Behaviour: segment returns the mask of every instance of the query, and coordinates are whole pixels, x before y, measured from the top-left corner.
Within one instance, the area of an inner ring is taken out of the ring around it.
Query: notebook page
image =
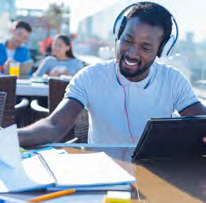
[[[53,150],[44,151],[40,152],[40,153],[52,171],[55,176],[57,181],[56,186],[87,186],[104,185],[127,184],[135,182],[135,178],[117,164],[109,157],[103,152],[94,153],[88,154],[58,154],[54,148]]]

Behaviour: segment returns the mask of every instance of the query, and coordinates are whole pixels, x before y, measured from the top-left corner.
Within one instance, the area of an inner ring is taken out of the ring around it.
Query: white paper
[[[21,158],[19,144],[17,133],[17,129],[16,125],[13,125],[4,129],[0,130],[0,165],[5,164],[6,167],[10,167],[14,169],[19,167],[21,164]]]
[[[21,158],[16,125],[13,125],[9,127],[1,130],[0,131],[0,188],[0,193],[24,191],[39,188],[54,184],[54,180],[42,164],[37,155],[31,158],[22,161]]]
[[[54,185],[54,180],[43,165],[42,164],[37,155],[33,157],[26,159],[22,161],[22,165],[18,168],[13,169],[0,165],[0,193],[11,192],[15,192],[24,191],[41,188],[47,188],[45,187]]]
[[[135,178],[117,164],[109,157],[103,152],[94,153],[86,154],[59,154],[54,150],[44,151],[40,152],[55,176],[57,181],[56,186],[87,186],[104,185],[108,185],[127,184],[135,182]]]

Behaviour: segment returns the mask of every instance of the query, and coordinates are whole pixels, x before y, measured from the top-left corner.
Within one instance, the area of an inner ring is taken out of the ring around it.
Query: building
[[[10,28],[12,24],[12,22],[15,17],[15,0],[0,0],[0,19],[1,17],[0,26],[0,41],[3,41],[7,39],[10,32]]]

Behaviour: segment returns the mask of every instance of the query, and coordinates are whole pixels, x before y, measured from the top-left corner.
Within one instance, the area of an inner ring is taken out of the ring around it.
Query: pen
[[[60,191],[47,194],[39,196],[35,198],[27,200],[27,201],[32,202],[39,202],[44,201],[55,198],[71,194],[75,193],[75,190],[73,189],[69,189],[71,190],[64,190]]]

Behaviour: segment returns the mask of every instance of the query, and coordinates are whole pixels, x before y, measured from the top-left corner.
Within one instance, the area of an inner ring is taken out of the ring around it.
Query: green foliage
[[[60,29],[60,25],[61,27],[62,22],[69,21],[70,13],[70,9],[69,7],[64,5],[63,3],[59,5],[60,4],[52,3],[54,4],[50,4],[48,10],[46,12],[46,18],[51,27],[58,30],[59,31]]]

